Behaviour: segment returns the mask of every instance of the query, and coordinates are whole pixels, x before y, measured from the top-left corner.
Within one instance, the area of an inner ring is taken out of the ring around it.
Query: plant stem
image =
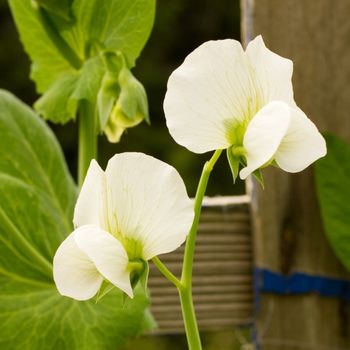
[[[158,257],[154,257],[153,256],[152,261],[154,264],[163,275],[170,281],[180,290],[182,289],[182,285],[179,279],[164,265]]]
[[[91,160],[97,158],[97,141],[96,120],[95,109],[94,105],[84,100],[79,104],[79,129],[78,136],[79,140],[78,159],[78,183],[79,187],[81,187],[90,164]]]
[[[194,202],[194,208],[195,214],[191,229],[187,238],[184,256],[184,260],[181,278],[181,289],[179,289],[179,293],[181,302],[183,315],[189,350],[201,350],[202,348],[193,302],[192,293],[192,281],[193,263],[197,231],[202,205],[210,174],[215,164],[222,152],[222,150],[216,150],[211,159],[205,163],[199,182]]]

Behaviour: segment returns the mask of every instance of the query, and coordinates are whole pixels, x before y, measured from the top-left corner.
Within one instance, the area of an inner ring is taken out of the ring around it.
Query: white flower
[[[75,207],[74,218],[75,229],[60,246],[55,255],[53,265],[54,279],[59,292],[63,295],[79,300],[85,300],[94,296],[99,290],[103,281],[106,280],[122,290],[132,298],[133,292],[130,280],[130,262],[146,261],[157,255],[167,253],[176,249],[184,242],[192,223],[194,214],[192,202],[188,197],[185,186],[178,172],[171,166],[154,158],[141,153],[122,153],[114,156],[109,162],[105,172],[99,167],[96,161],[92,161]]]
[[[262,37],[259,36],[250,42],[245,52],[239,42],[234,40],[209,41],[200,46],[187,56],[183,64],[170,75],[164,103],[164,109],[168,128],[174,140],[197,154],[218,149],[227,149],[230,158],[234,158],[245,167],[240,171],[240,176],[243,180],[254,171],[273,162],[288,173],[301,171],[313,162],[326,154],[326,145],[324,139],[310,119],[296,106],[293,97],[292,77],[293,65],[291,61],[272,52],[265,47]]]

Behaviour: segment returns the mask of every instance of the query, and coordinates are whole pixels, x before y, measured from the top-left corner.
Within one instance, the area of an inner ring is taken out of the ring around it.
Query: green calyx
[[[107,71],[103,79],[102,86],[98,95],[98,106],[100,118],[100,130],[105,133],[109,141],[114,143],[119,142],[122,135],[127,128],[133,127],[139,124],[144,120],[150,124],[148,109],[148,104],[145,90],[141,83],[133,76],[123,56],[120,52],[112,52],[108,51],[102,53],[102,58]]]
[[[119,241],[120,241],[128,255],[129,261],[136,261],[143,260],[143,245],[138,241],[137,240],[126,237],[120,234],[119,234],[117,235],[116,236]]]
[[[137,274],[143,271],[144,269],[144,261],[140,259],[135,259],[137,260],[130,260],[127,267],[130,274]]]
[[[141,259],[135,259],[137,260],[133,260],[129,261],[128,265],[128,269],[130,273],[130,279],[133,289],[135,289],[138,284],[142,288],[143,292],[147,293],[147,284],[148,280],[149,268],[148,262]]]
[[[233,183],[235,183],[237,178],[239,174],[240,165],[245,165],[246,163],[246,152],[243,146],[231,146],[231,147],[227,149],[227,157],[232,175],[233,179]]]
[[[238,158],[242,158],[246,156],[246,151],[244,147],[242,146],[233,146],[230,148],[231,154],[232,152],[233,157]]]

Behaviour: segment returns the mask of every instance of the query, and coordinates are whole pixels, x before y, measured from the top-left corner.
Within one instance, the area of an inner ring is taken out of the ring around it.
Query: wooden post
[[[350,141],[350,20],[350,0],[241,0],[243,41],[247,42],[257,35],[262,34],[266,44],[270,49],[294,61],[294,72],[293,79],[296,102],[316,124],[323,131],[330,131]],[[304,272],[313,275],[350,279],[349,273],[343,268],[331,250],[323,232],[315,194],[312,168],[297,175],[289,175],[275,169],[263,171],[267,189],[263,190],[254,184],[249,187],[252,198],[254,224],[255,264],[259,267],[282,273]],[[261,294],[257,318],[257,339],[263,350],[294,350],[298,349],[337,350],[350,348],[350,322],[347,318],[348,306],[338,299],[320,296],[316,294],[290,295]]]

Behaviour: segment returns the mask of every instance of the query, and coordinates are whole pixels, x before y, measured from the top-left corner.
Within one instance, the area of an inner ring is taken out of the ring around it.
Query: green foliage
[[[350,145],[341,140],[335,136],[327,135],[326,137],[328,153],[326,157],[319,160],[316,164],[315,170],[317,193],[326,235],[335,253],[345,266],[350,270],[350,200]]]
[[[106,51],[121,55],[125,58],[125,68],[131,69],[140,53],[148,38],[153,25],[155,10],[155,0],[136,0],[131,3],[127,0],[104,0],[102,4],[100,0],[68,0],[60,2],[55,0],[9,0],[10,6],[25,49],[32,61],[31,72],[31,78],[35,81],[38,92],[45,95],[34,105],[44,118],[54,122],[65,123],[76,116],[78,101],[85,99],[95,105],[106,71],[111,74],[102,57]],[[118,80],[119,70],[113,73],[114,80]],[[116,102],[117,96],[112,101]],[[117,88],[115,94],[119,94]]]
[[[71,5],[73,0],[32,0],[35,1],[40,6],[44,8],[53,15],[58,16],[65,20],[70,21],[72,20]]]
[[[50,119],[52,121],[56,123],[60,123],[64,124],[71,119],[74,119],[77,111],[77,105],[70,98],[73,92],[78,80],[78,76],[71,74],[66,74],[56,80],[42,97],[38,99],[34,105],[35,109],[46,119]]]
[[[61,150],[54,136],[42,120],[30,109],[8,93],[1,91],[0,96],[0,283],[0,348],[29,350],[38,349],[76,350],[115,349],[124,344],[129,337],[137,335],[150,325],[146,322],[148,298],[140,291],[133,300],[123,307],[123,295],[114,289],[97,304],[93,301],[79,302],[59,295],[52,280],[52,260],[57,247],[72,230],[72,214],[77,192],[64,161]]]

